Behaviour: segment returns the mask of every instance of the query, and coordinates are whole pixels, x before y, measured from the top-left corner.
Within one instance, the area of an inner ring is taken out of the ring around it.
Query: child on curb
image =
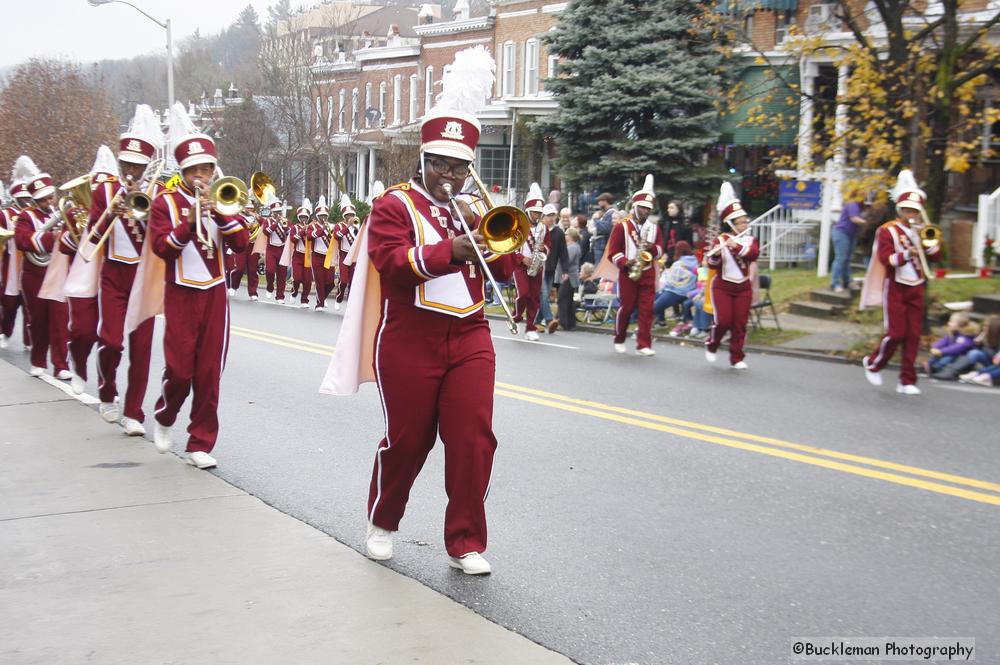
[[[975,339],[979,332],[978,325],[971,321],[966,313],[960,312],[954,312],[949,319],[946,334],[934,344],[930,350],[930,357],[924,364],[925,374],[930,375],[936,373],[966,354],[975,348]]]

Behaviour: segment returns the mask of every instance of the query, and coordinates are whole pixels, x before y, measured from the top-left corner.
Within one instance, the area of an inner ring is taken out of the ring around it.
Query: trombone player
[[[2,310],[2,325],[0,325],[0,349],[6,349],[10,338],[13,334],[18,309],[24,305],[20,289],[20,277],[16,243],[13,237],[18,216],[31,205],[32,199],[27,183],[13,180],[10,186],[12,204],[0,210],[0,224],[7,233],[7,239],[0,249],[0,267],[3,271],[0,275],[0,310]],[[26,350],[30,347],[31,341],[27,317],[26,306],[22,313],[22,343]]]

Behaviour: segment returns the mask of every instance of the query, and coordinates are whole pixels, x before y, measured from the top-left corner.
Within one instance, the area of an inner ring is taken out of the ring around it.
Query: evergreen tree
[[[558,112],[536,124],[537,128],[557,141],[557,170],[571,186],[596,185],[626,193],[640,184],[645,173],[655,174],[657,190],[677,195],[706,193],[716,185],[704,163],[707,153],[718,141],[718,120],[715,98],[719,95],[721,54],[709,31],[697,28],[697,20],[703,10],[695,0],[574,0],[568,7],[555,30],[546,38],[552,53],[561,57],[557,77],[546,82],[560,104]]]
[[[259,31],[260,27],[259,16],[252,4],[248,4],[241,12],[238,17],[235,25],[242,28],[246,28]]]

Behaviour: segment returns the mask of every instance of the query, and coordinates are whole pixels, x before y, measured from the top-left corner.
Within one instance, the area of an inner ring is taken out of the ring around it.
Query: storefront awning
[[[718,9],[720,13],[745,14],[757,10],[796,11],[798,7],[798,0],[719,0]]]
[[[730,145],[767,145],[778,146],[795,144],[798,134],[799,96],[787,84],[798,84],[798,68],[794,66],[777,67],[751,67],[744,70],[740,78],[737,92],[738,106],[722,115],[720,128],[723,143]],[[762,115],[768,119],[764,122],[759,122]],[[752,111],[754,120],[749,120]]]

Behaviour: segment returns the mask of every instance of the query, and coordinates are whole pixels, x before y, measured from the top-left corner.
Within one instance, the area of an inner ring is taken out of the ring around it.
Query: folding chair
[[[772,279],[770,275],[766,274],[758,274],[758,289],[760,297],[758,301],[751,305],[751,322],[754,330],[761,328],[761,313],[765,308],[769,308],[771,312],[771,317],[775,322],[777,330],[781,331],[777,313],[771,297],[770,290]]]

